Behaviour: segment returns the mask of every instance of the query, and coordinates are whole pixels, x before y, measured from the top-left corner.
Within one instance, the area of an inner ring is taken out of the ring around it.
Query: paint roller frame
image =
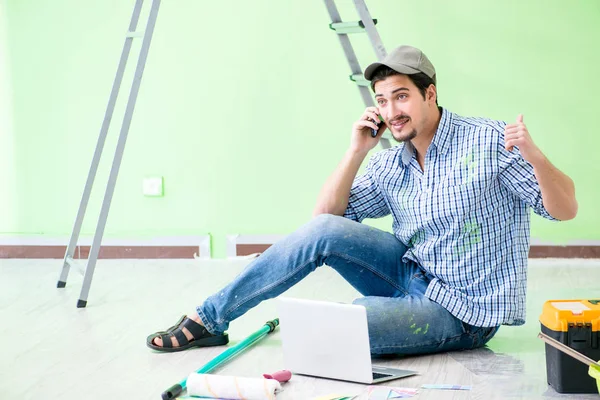
[[[207,363],[202,367],[195,371],[195,373],[206,373],[225,363],[248,348],[262,339],[268,334],[274,331],[279,324],[279,318],[274,319],[266,322],[264,326],[246,338],[236,345],[228,349]],[[186,378],[169,388],[161,394],[162,400],[169,400],[174,399],[182,394],[187,388],[187,378]]]

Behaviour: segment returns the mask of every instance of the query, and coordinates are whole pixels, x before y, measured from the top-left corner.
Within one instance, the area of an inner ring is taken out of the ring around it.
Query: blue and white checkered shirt
[[[504,148],[504,128],[506,123],[487,119],[463,117],[443,109],[439,126],[425,157],[425,172],[421,170],[410,142],[378,152],[369,161],[365,173],[354,180],[344,217],[360,222],[366,218],[377,218],[392,214],[394,235],[409,248],[402,261],[413,260],[427,273],[433,277],[424,296],[441,305],[459,319],[474,326],[521,325],[525,323],[525,312],[530,224],[530,207],[538,214],[551,220],[555,220],[543,206],[541,192],[531,164],[524,160],[517,147],[511,153]]]

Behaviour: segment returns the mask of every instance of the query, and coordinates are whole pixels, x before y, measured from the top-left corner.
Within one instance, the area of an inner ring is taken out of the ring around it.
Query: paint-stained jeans
[[[324,214],[316,217],[296,231],[273,245],[251,263],[229,284],[222,290],[207,298],[197,311],[204,324],[211,333],[220,333],[228,329],[229,323],[263,301],[275,297],[284,292],[323,264],[330,266],[364,296],[353,302],[366,307],[371,349],[373,354],[420,354],[480,347],[492,338],[498,327],[476,327],[465,323],[456,318],[440,305],[423,296],[430,280],[414,262],[404,263],[401,258],[407,249],[394,235],[338,216]]]

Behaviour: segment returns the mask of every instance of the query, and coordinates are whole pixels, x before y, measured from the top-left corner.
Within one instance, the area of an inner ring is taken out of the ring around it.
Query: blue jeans
[[[415,262],[403,263],[402,257],[408,248],[393,235],[375,228],[337,216],[325,214],[316,217],[296,231],[273,245],[246,267],[233,281],[220,291],[207,298],[196,310],[209,333],[218,334],[228,329],[229,323],[263,301],[277,296],[297,283],[318,267],[325,264],[333,268],[360,293],[364,296],[353,302],[366,308],[372,354],[421,354],[481,347],[493,337],[499,327],[476,327],[465,323],[455,317],[440,305],[423,296],[430,280]]]

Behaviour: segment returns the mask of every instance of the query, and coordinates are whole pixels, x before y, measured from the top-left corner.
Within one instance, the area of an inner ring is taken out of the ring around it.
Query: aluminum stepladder
[[[161,0],[153,0],[144,32],[136,32],[137,27],[144,0],[136,0],[129,27],[124,44],[105,114],[91,164],[73,229],[63,261],[63,265],[57,285],[58,288],[65,288],[70,267],[74,267],[85,274],[79,299],[77,303],[78,308],[86,307],[89,292],[98,256],[122,158],[140,86],[154,29]],[[84,270],[74,261],[74,255],[98,166],[102,153],[118,95],[134,38],[143,38],[131,88],[113,160],[112,165],[93,240],[86,266]]]
[[[377,20],[372,19],[364,0],[353,0],[355,7],[360,18],[360,21],[350,22],[344,22],[342,21],[334,0],[324,0],[331,19],[330,28],[336,32],[351,70],[350,79],[356,83],[364,103],[366,107],[375,106],[373,99],[369,90],[369,82],[364,79],[363,73],[348,35],[354,33],[367,33],[369,39],[378,60],[381,61],[387,54],[375,25]],[[391,147],[389,139],[381,136],[380,143],[384,149]]]

